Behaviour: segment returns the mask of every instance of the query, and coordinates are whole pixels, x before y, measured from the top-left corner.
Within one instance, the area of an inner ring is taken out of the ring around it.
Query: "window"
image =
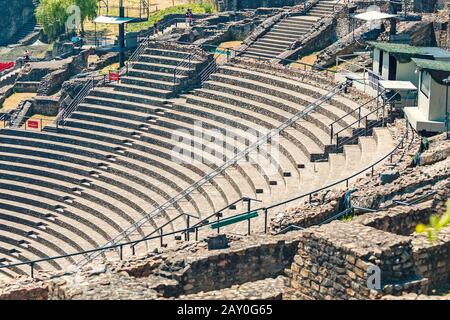
[[[422,71],[421,74],[421,91],[428,99],[430,94],[431,77],[430,73],[426,71]]]

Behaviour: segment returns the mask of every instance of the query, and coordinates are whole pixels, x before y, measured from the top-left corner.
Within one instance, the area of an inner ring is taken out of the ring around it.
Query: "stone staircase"
[[[190,49],[154,45],[145,51],[121,82],[93,90],[62,127],[42,132],[13,129],[0,130],[0,263],[7,264],[86,250],[102,246],[152,210],[159,207],[244,149],[255,139],[288,119],[327,92],[316,85],[252,70],[241,64],[222,66],[201,88],[174,98],[207,57],[194,58],[176,83],[171,77],[174,68]],[[337,172],[344,177],[369,161],[361,153],[346,151],[340,159],[345,165],[315,161],[331,157],[334,143],[329,137],[329,124],[359,105],[347,96],[337,95],[283,133],[279,139],[271,140],[267,156],[251,152],[249,160],[242,159],[208,182],[128,236],[125,240],[137,240],[166,224],[165,232],[187,227],[184,219],[173,220],[186,212],[203,219],[241,197],[257,198],[265,205],[295,196],[322,185]],[[360,149],[370,150],[373,158],[379,158],[386,141],[371,141],[360,138]],[[81,256],[37,264],[36,269],[57,269],[67,267],[78,261]],[[0,270],[0,277],[29,274],[29,266]],[[246,211],[243,203],[224,211],[224,215]],[[243,234],[247,228],[242,224],[229,230]],[[350,116],[337,124],[342,127],[356,120]],[[352,135],[357,128],[349,128],[347,135]],[[117,259],[117,255],[112,252],[107,257]],[[147,243],[151,247],[160,241]],[[137,250],[147,250],[142,244]]]
[[[321,0],[303,15],[291,15],[286,17],[276,24],[264,35],[251,44],[245,52],[241,54],[242,57],[246,57],[264,60],[273,59],[285,51],[296,41],[308,34],[313,26],[321,19],[331,14],[336,7],[336,0]]]

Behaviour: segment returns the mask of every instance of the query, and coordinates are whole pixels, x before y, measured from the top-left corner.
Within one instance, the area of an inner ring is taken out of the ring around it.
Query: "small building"
[[[412,58],[412,62],[418,78],[418,96],[417,107],[404,107],[405,116],[413,127],[419,132],[427,131],[428,132],[445,132],[448,127],[448,116],[450,100],[448,89],[450,89],[444,80],[450,77],[450,61],[442,60],[432,60],[428,59]]]
[[[372,79],[381,80],[411,81],[417,88],[419,84],[419,74],[415,72],[416,70],[416,65],[412,60],[413,58],[437,60],[440,61],[450,61],[450,52],[438,47],[423,47],[413,46],[406,44],[382,42],[368,42],[374,47],[373,58]]]

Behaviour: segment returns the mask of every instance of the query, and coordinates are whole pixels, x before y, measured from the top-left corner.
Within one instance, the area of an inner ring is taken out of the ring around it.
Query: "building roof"
[[[450,59],[450,52],[441,48],[437,47],[424,47],[412,46],[408,44],[395,43],[381,42],[374,42],[372,41],[368,43],[376,48],[386,52],[396,54],[394,53],[400,54],[404,54],[413,56],[415,55],[428,56],[432,57],[436,59]]]
[[[450,61],[445,61],[433,60],[425,59],[413,58],[412,60],[419,68],[424,69],[439,71],[450,72]]]
[[[370,44],[376,48],[389,53],[397,53],[415,55],[419,55],[423,54],[422,50],[418,47],[413,46],[406,44],[394,43],[382,42],[378,42],[370,41],[369,44]]]

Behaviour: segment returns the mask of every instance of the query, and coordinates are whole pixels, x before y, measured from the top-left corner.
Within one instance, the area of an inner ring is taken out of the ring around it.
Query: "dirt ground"
[[[21,101],[32,98],[36,96],[36,93],[15,93],[6,99],[2,106],[0,106],[0,110],[3,112],[8,111],[12,109],[14,109],[19,105]]]

